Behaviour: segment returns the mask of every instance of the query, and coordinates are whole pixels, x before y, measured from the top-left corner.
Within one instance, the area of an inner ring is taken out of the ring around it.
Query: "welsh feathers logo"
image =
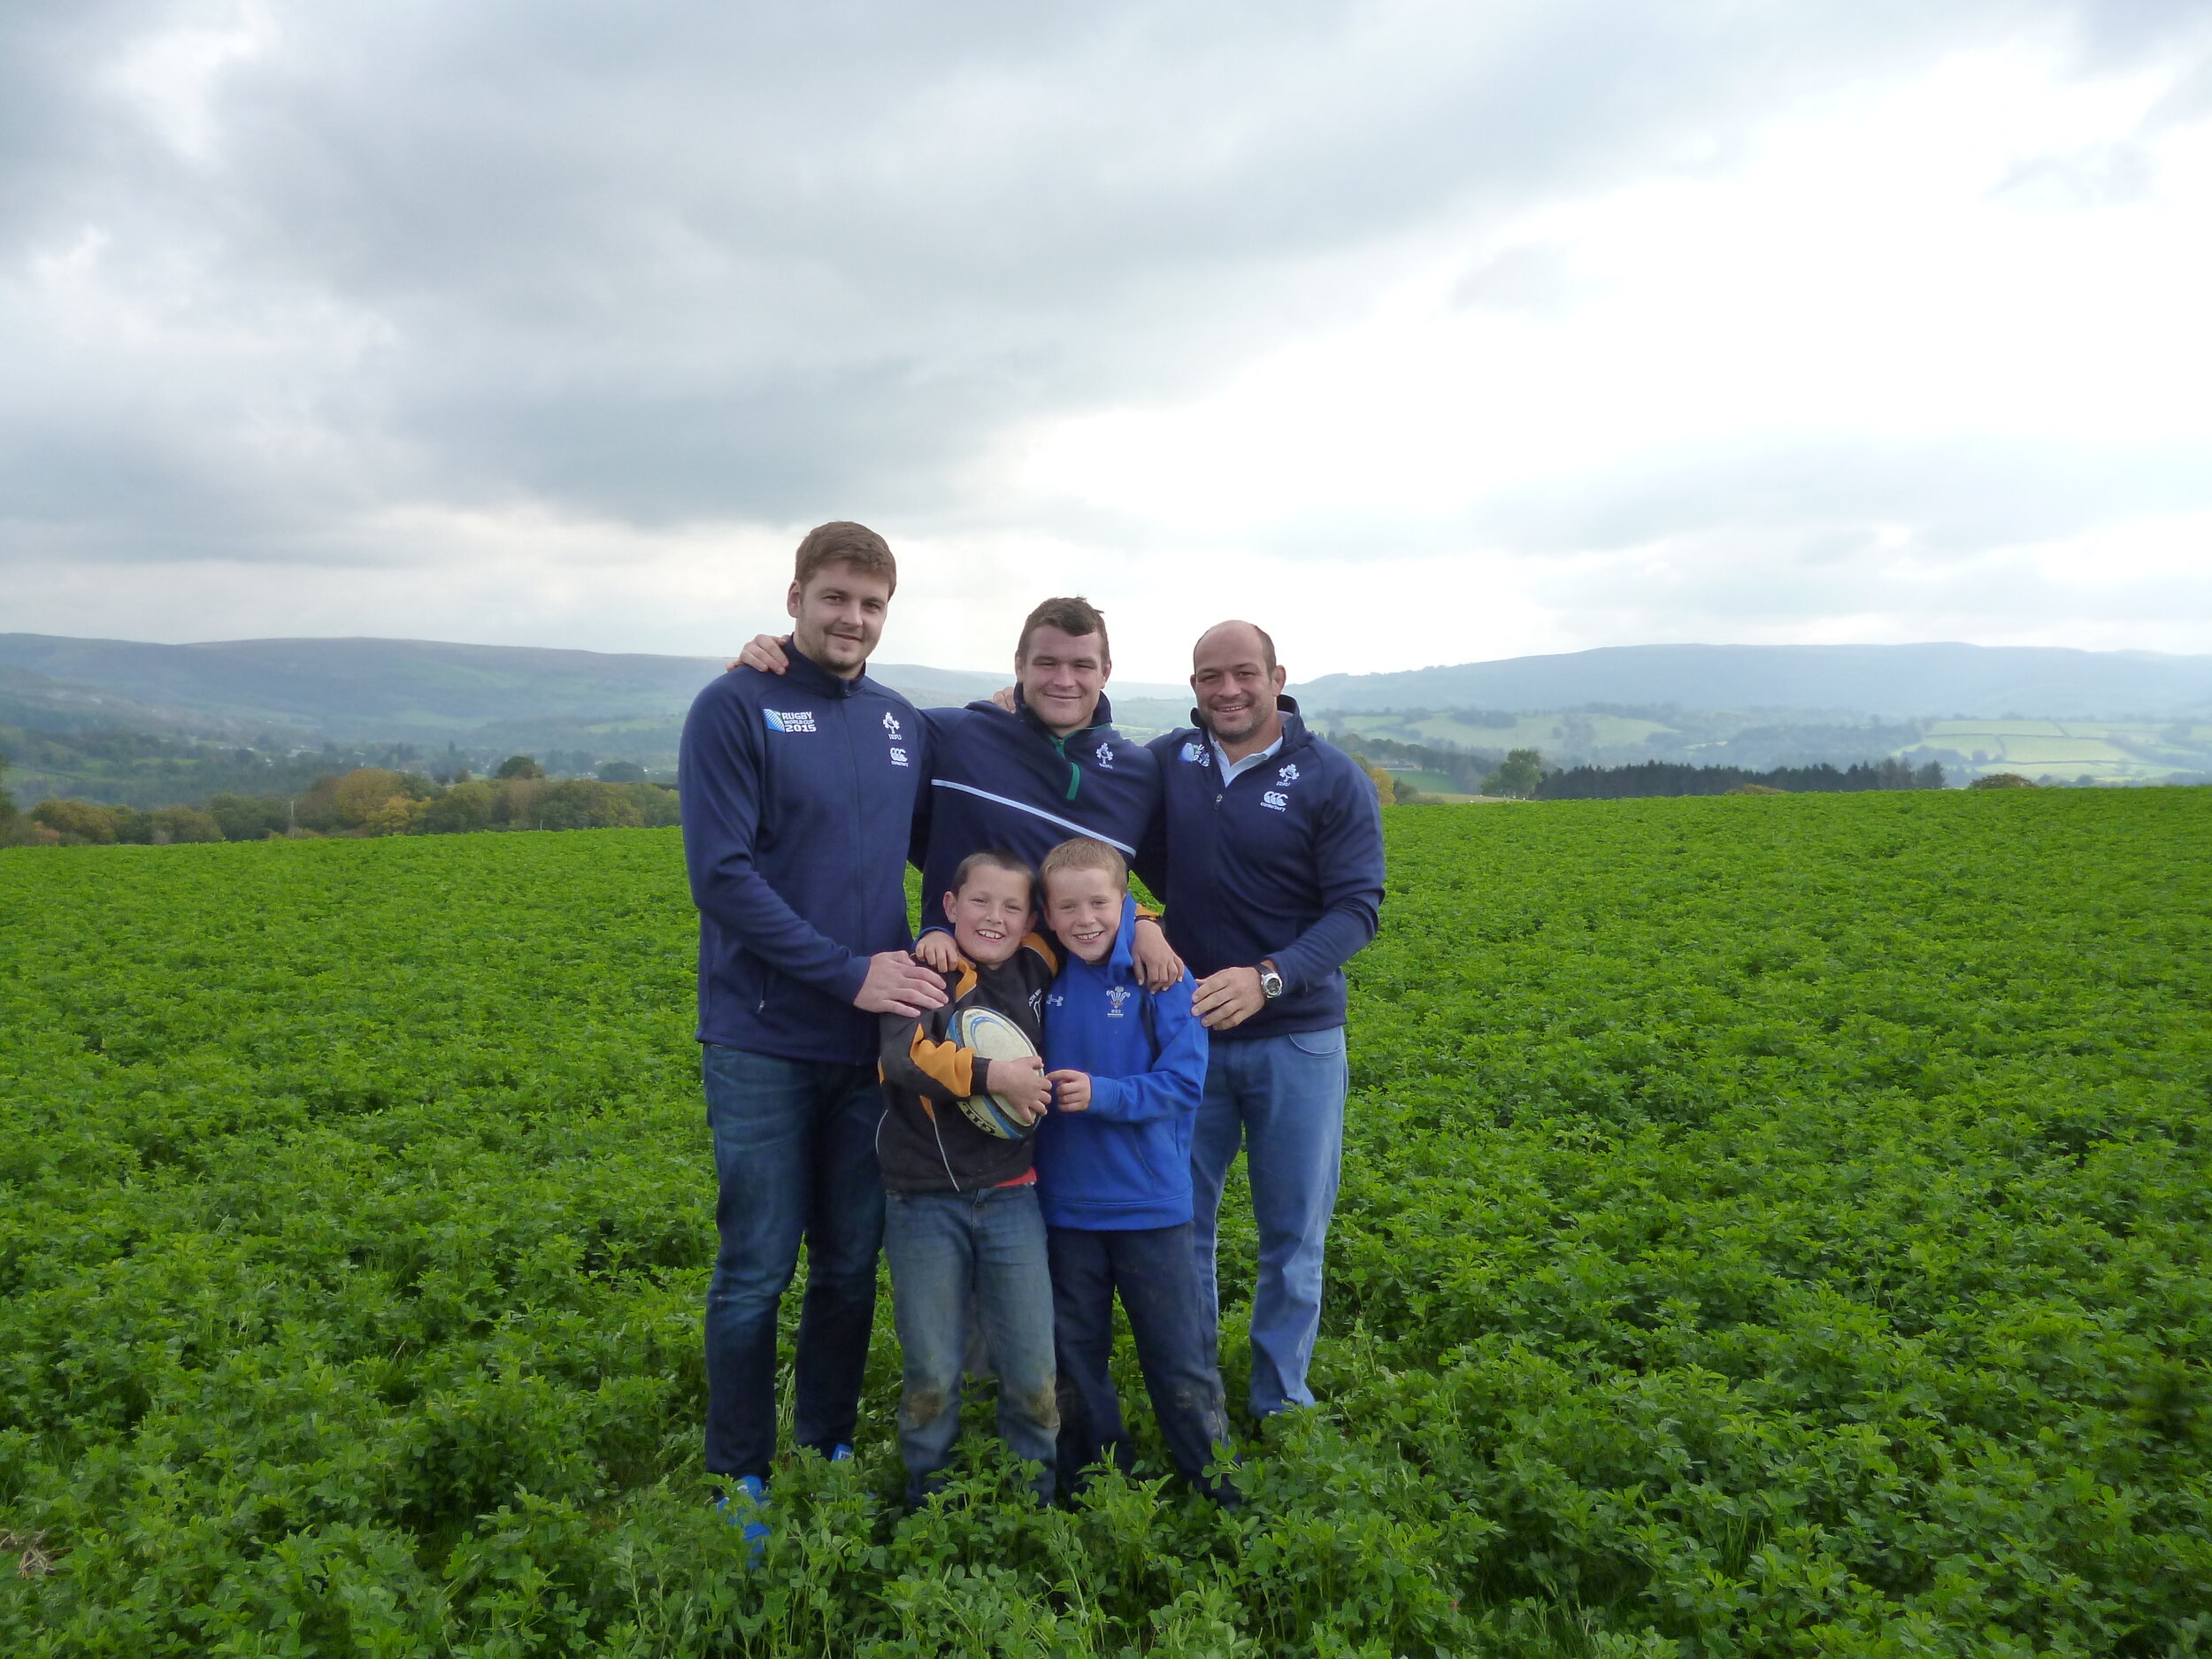
[[[1279,811],[1286,810],[1288,803],[1287,796],[1277,791],[1267,791],[1263,795],[1263,804],[1268,808]]]
[[[814,711],[810,710],[780,711],[764,708],[764,716],[767,728],[779,732],[811,733],[817,731]]]
[[[1279,769],[1278,775],[1278,783],[1286,785],[1296,781],[1300,775],[1299,770],[1294,763],[1286,764]]]
[[[1110,1005],[1109,1018],[1123,1018],[1123,1008],[1131,994],[1127,987],[1115,984],[1108,988],[1106,995]]]
[[[1205,748],[1201,742],[1190,741],[1183,745],[1180,751],[1180,758],[1187,763],[1203,764],[1206,758]]]
[[[887,711],[882,718],[882,723],[890,739],[895,741],[902,737],[902,724],[894,713]]]

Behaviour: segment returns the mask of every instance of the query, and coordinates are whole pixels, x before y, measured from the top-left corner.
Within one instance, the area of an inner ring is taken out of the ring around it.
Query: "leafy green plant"
[[[1386,931],[1354,968],[1353,1091],[1313,1413],[1240,1429],[1247,1506],[1223,1515],[1171,1484],[1121,1351],[1143,1463],[1046,1510],[983,1433],[949,1493],[910,1517],[897,1509],[895,1344],[879,1318],[854,1463],[789,1457],[775,1479],[776,1530],[758,1571],[704,1502],[698,1316],[712,1250],[710,1175],[691,1037],[692,922],[675,834],[432,836],[0,854],[0,1528],[39,1568],[0,1572],[0,1650],[12,1654],[1230,1655],[2185,1654],[2212,1638],[2212,795],[2182,788],[1568,803],[1515,812],[1392,811]],[[1235,1192],[1224,1225],[1225,1366],[1239,1399],[1254,1237]]]

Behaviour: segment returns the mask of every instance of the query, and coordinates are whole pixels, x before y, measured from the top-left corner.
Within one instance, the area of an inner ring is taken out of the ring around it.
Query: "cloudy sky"
[[[887,659],[991,666],[1036,596],[1082,590],[1109,608],[1125,676],[1172,677],[1198,625],[1235,612],[1269,622],[1301,672],[1372,670],[1648,641],[1968,641],[2212,650],[2212,5],[2148,0],[1751,0],[1419,4],[846,4],[20,0],[0,27],[0,629],[179,641],[349,633],[677,652],[718,651],[778,617],[790,547],[809,523],[855,516],[891,536],[905,572]]]

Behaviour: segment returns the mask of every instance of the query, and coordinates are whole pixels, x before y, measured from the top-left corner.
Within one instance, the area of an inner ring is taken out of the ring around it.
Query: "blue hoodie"
[[[918,827],[925,931],[942,926],[940,902],[961,858],[983,848],[1002,847],[1036,866],[1053,846],[1079,834],[1103,841],[1131,859],[1157,816],[1160,803],[1159,764],[1148,749],[1112,729],[1110,703],[1101,695],[1092,726],[1063,738],[1054,736],[1018,694],[1018,712],[1010,714],[987,701],[926,712],[931,733],[930,787],[923,808],[927,822]]]
[[[741,668],[717,677],[696,697],[682,729],[679,793],[685,855],[700,921],[698,1040],[788,1059],[873,1064],[879,1047],[878,1018],[852,1006],[873,954],[911,947],[903,879],[917,795],[928,767],[927,736],[918,714],[902,697],[866,676],[841,680],[792,649],[786,677]]]
[[[1125,899],[1121,924],[1107,961],[1094,967],[1069,954],[1045,1002],[1044,1052],[1048,1070],[1081,1070],[1092,1077],[1092,1104],[1082,1113],[1051,1112],[1037,1131],[1035,1156],[1039,1203],[1048,1225],[1084,1230],[1130,1230],[1173,1226],[1194,1218],[1189,1148],[1208,1067],[1208,1031],[1191,1011],[1192,976],[1156,995],[1142,989],[1130,954],[1136,907]]]

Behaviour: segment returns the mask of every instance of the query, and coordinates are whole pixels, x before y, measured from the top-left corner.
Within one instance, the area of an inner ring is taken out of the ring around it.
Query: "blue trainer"
[[[851,1461],[853,1455],[852,1447],[841,1443],[833,1448],[828,1461],[833,1463]]]
[[[712,1508],[730,1525],[741,1526],[741,1536],[748,1545],[748,1564],[757,1566],[762,1559],[771,1528],[764,1516],[767,1506],[764,1486],[760,1477],[749,1474],[736,1479],[733,1490],[717,1498]]]

